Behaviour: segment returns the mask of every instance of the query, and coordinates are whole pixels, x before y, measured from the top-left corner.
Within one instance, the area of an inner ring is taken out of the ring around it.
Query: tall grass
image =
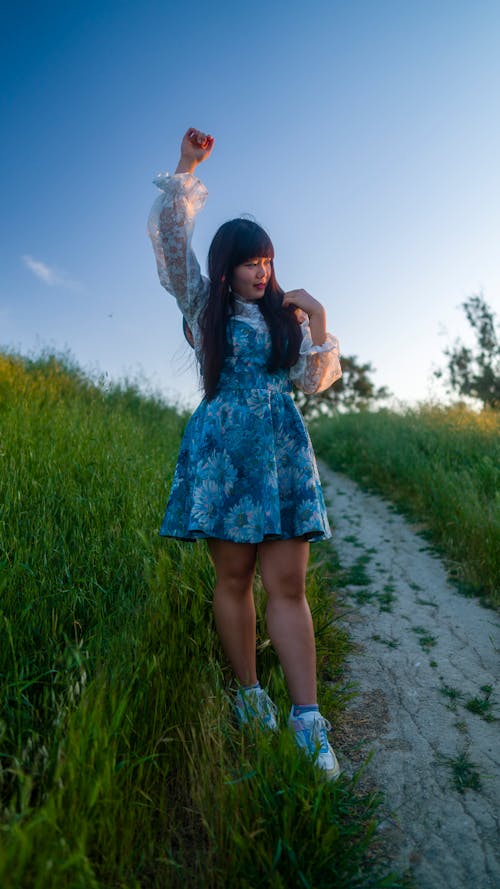
[[[433,540],[448,557],[452,575],[466,591],[472,590],[483,595],[492,602],[500,605],[500,413],[491,411],[478,414],[462,406],[452,407],[423,407],[400,414],[384,411],[341,415],[330,419],[321,419],[312,425],[312,434],[317,450],[333,468],[346,471],[359,481],[388,496],[417,519],[424,521]]]
[[[375,864],[372,853],[378,798],[357,793],[355,780],[342,779],[332,786],[321,781],[297,752],[285,731],[271,738],[238,733],[231,718],[231,678],[221,654],[212,619],[212,569],[203,544],[193,546],[158,540],[157,530],[185,419],[153,398],[144,398],[131,387],[106,392],[89,382],[79,370],[52,358],[32,362],[0,355],[0,670],[2,678],[0,736],[0,886],[72,889],[190,886],[355,887],[398,887],[404,883]],[[349,643],[332,619],[331,583],[325,566],[311,569],[308,588],[316,621],[322,702],[331,718],[338,714],[348,693],[342,679],[342,657]],[[260,675],[279,704],[283,722],[289,709],[283,677],[265,634],[262,597],[257,590]]]

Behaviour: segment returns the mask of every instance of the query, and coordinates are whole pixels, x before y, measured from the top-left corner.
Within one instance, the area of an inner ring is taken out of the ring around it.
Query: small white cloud
[[[49,286],[62,286],[74,289],[82,289],[82,285],[78,282],[73,280],[63,271],[53,267],[48,266],[47,264],[28,255],[23,255],[22,259],[24,263],[33,273],[37,277]]]

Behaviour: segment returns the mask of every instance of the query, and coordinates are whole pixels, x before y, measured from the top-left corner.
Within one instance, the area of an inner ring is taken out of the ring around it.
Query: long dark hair
[[[208,399],[214,398],[227,349],[226,340],[226,327],[234,308],[234,297],[230,285],[234,269],[249,259],[267,257],[274,260],[274,249],[269,236],[262,227],[249,219],[237,218],[224,223],[217,231],[210,246],[208,257],[208,271],[210,282],[209,298],[199,318],[202,352],[202,374],[205,394]],[[264,295],[257,303],[267,323],[271,338],[271,351],[267,369],[271,372],[290,367],[298,360],[301,338],[300,326],[292,306],[282,307],[284,292],[278,284],[273,265]]]

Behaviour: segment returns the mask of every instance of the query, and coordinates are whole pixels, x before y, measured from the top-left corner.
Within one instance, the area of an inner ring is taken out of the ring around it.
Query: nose
[[[259,265],[257,269],[257,273],[260,278],[265,277],[267,273],[267,269],[266,265],[263,260]]]

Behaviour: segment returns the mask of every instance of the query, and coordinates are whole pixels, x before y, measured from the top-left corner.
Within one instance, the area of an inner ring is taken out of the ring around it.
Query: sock
[[[307,712],[319,712],[319,707],[316,703],[316,705],[293,705],[293,717],[297,718],[298,717]]]
[[[261,689],[260,682],[258,681],[254,684],[249,686],[245,686],[241,687],[241,693],[245,693],[256,690],[260,690]]]

